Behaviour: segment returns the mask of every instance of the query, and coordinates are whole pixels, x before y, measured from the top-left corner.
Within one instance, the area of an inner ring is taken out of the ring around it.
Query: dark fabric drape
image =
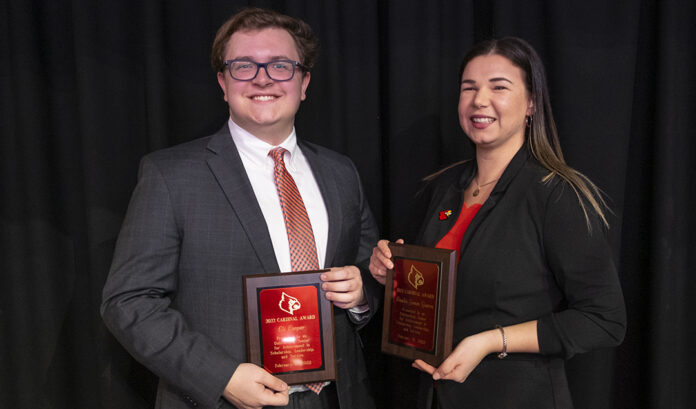
[[[177,1],[5,0],[0,3],[0,327],[0,408],[152,408],[156,380],[115,342],[102,325],[98,310],[115,240],[135,181],[139,158],[148,152],[210,134],[227,120],[226,107],[209,63],[210,46],[218,25],[247,3],[272,8],[304,19],[316,30],[323,47],[296,124],[299,136],[347,154],[355,161],[385,238],[411,237],[418,225],[413,201],[421,177],[473,153],[457,122],[457,72],[460,59],[474,42],[491,36],[514,35],[530,40],[545,61],[550,83],[552,103],[567,161],[605,190],[614,211],[610,233],[630,315],[626,340],[619,348],[594,352],[570,360],[568,370],[576,408],[688,408],[695,399],[696,362],[690,350],[696,335],[695,256],[696,151],[696,46],[696,2],[672,0],[615,1],[485,1]],[[379,354],[379,319],[363,333],[375,395],[381,408],[408,408],[414,405],[416,375],[407,362]]]

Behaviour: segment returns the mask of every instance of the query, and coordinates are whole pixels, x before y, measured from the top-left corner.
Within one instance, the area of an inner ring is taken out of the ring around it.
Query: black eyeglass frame
[[[225,60],[224,65],[226,66],[229,73],[232,78],[238,81],[252,81],[257,77],[260,70],[262,67],[265,70],[266,74],[270,79],[274,81],[281,82],[289,81],[293,79],[297,68],[299,68],[306,72],[308,70],[303,65],[296,61],[283,59],[279,60],[275,60],[264,63],[260,63],[249,59],[234,59],[230,60]],[[247,79],[240,79],[234,76],[231,68],[231,64],[236,62],[244,62],[251,63],[255,64],[257,68],[255,74],[251,78]],[[281,80],[273,78],[270,74],[267,67],[270,64],[278,63],[279,62],[283,62],[292,64],[293,69],[290,78]]]

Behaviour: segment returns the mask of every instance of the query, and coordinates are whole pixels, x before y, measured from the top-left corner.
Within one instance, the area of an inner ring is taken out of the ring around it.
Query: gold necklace
[[[477,185],[477,187],[472,194],[475,197],[479,195],[480,191],[480,187],[488,185],[497,181],[500,178],[497,178],[493,180],[480,185],[479,185],[478,181],[478,177],[477,176],[475,181]]]

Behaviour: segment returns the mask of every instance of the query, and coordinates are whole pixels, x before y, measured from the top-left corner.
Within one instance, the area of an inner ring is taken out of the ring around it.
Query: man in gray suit
[[[157,398],[157,408],[220,407],[257,408],[268,406],[356,409],[373,408],[357,331],[378,307],[379,289],[367,271],[354,266],[368,259],[378,231],[366,202],[356,169],[347,157],[295,138],[294,117],[306,93],[317,52],[317,39],[305,22],[264,9],[245,9],[228,20],[219,30],[213,46],[212,62],[230,112],[230,120],[216,134],[147,155],[141,162],[139,178],[116,247],[113,263],[103,293],[102,315],[108,327],[133,356],[160,377]],[[334,303],[337,379],[316,393],[301,385],[291,387],[256,365],[246,362],[246,349],[242,281],[242,275],[291,271],[294,264],[285,213],[274,178],[279,159],[269,157],[269,151],[282,146],[280,153],[304,204],[319,268],[332,268],[321,276],[325,297]]]

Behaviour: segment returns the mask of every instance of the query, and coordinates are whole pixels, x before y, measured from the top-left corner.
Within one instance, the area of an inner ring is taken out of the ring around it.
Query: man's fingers
[[[346,266],[344,267],[333,267],[328,271],[321,274],[321,280],[325,282],[333,282],[338,281],[351,280],[361,276],[357,267],[351,266]]]
[[[326,298],[331,301],[335,303],[339,303],[348,304],[355,302],[358,295],[357,292],[326,292]]]
[[[339,293],[355,291],[362,287],[362,281],[354,280],[346,280],[344,281],[331,281],[322,283],[322,289],[327,292],[339,292]]]
[[[264,371],[265,373],[261,375],[258,381],[260,383],[266,387],[274,391],[281,392],[288,390],[288,386],[285,382],[269,373]]]
[[[266,388],[263,391],[260,399],[263,406],[283,406],[288,404],[289,400],[289,387],[285,382],[274,376],[264,371],[265,373],[261,375],[257,381],[260,384]]]
[[[332,268],[321,275],[322,285],[322,289],[325,293],[326,298],[340,308],[350,308],[363,301],[364,297],[362,289],[363,282],[358,268],[354,266],[344,266],[346,267]]]
[[[281,392],[275,392],[270,389],[266,389],[263,393],[263,406],[284,406],[288,405],[289,401],[289,397],[288,390]]]

